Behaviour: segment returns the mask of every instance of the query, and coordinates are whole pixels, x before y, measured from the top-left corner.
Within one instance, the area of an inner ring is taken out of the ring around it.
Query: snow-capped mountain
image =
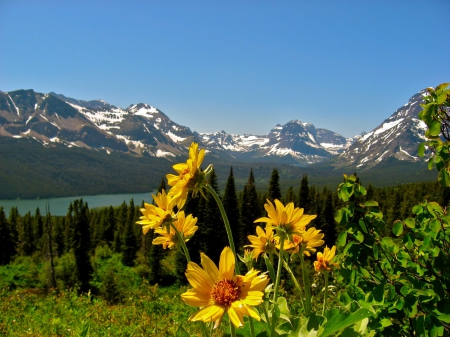
[[[187,146],[193,141],[199,142],[210,154],[218,159],[222,159],[252,162],[270,162],[300,164],[304,165],[327,160],[347,147],[349,142],[343,137],[331,131],[323,129],[316,129],[314,125],[294,120],[284,125],[276,125],[267,136],[248,135],[228,135],[224,131],[211,134],[200,134],[193,132],[187,127],[175,123],[159,109],[144,103],[131,105],[125,109],[109,104],[102,100],[87,101],[74,99],[56,93],[44,94],[37,93],[32,90],[18,90],[7,93],[0,93],[0,135],[16,137],[31,137],[47,145],[57,142],[69,146],[79,146],[91,149],[103,149],[107,151],[119,151],[168,158],[184,154]]]
[[[125,109],[110,104],[101,100],[84,101],[71,98],[55,93],[45,94],[37,93],[32,90],[19,90],[6,93],[0,91],[0,136],[33,138],[47,146],[56,143],[99,150],[127,152],[131,154],[166,158],[170,159],[179,155],[184,156],[186,149],[192,141],[198,142],[208,151],[211,158],[234,161],[308,165],[330,160],[335,167],[355,167],[363,169],[372,167],[392,156],[400,160],[420,161],[417,155],[417,145],[424,140],[425,124],[418,119],[423,91],[415,95],[402,107],[373,131],[348,139],[332,131],[315,127],[309,123],[293,120],[283,125],[276,125],[268,135],[234,135],[221,132],[200,134],[174,122],[160,110],[147,104],[134,104]]]
[[[415,162],[421,160],[417,155],[418,145],[425,140],[425,133],[426,127],[425,123],[418,119],[418,114],[423,108],[419,105],[423,102],[422,98],[426,91],[424,90],[411,97],[405,105],[397,110],[379,126],[370,132],[362,135],[357,139],[352,144],[333,160],[336,167],[345,167],[349,166],[356,167],[360,169],[366,169],[377,165],[390,157],[394,157],[399,160],[403,160]]]

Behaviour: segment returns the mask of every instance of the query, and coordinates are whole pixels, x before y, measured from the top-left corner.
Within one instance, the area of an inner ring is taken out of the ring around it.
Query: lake
[[[151,193],[155,194],[157,192],[153,191],[154,192],[125,194],[98,195],[90,196],[79,196],[59,198],[39,199],[0,200],[0,206],[3,206],[5,214],[8,218],[11,207],[18,207],[19,214],[24,215],[30,211],[33,216],[37,208],[39,207],[41,215],[46,215],[46,205],[49,204],[50,208],[50,213],[55,216],[65,216],[68,211],[69,204],[79,198],[88,203],[89,209],[100,207],[113,206],[120,206],[124,201],[129,205],[130,199],[134,200],[135,205],[141,205],[142,201],[149,203],[152,201]]]

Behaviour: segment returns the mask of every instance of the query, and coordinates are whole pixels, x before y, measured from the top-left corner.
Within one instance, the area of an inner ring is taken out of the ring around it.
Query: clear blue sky
[[[296,119],[329,129],[348,137],[373,129],[421,89],[450,80],[449,54],[450,0],[407,0],[251,1],[245,0],[209,1],[132,1],[104,0],[50,1],[0,0],[0,90],[32,89],[45,93],[52,91],[74,98],[87,100],[100,98],[110,103],[124,108],[134,103],[147,103],[160,109],[176,122],[199,132],[225,131],[236,134],[267,134],[276,125]]]

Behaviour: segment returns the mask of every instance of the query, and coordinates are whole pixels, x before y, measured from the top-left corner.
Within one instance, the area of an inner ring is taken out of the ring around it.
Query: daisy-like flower
[[[193,217],[190,213],[186,218],[184,211],[180,211],[177,215],[177,219],[173,221],[173,224],[177,229],[180,234],[184,239],[186,243],[194,234],[198,228],[196,225],[198,219]],[[166,228],[159,228],[154,231],[160,235],[152,241],[152,244],[157,245],[162,244],[164,249],[168,248],[170,249],[178,243],[178,238],[174,229],[171,225],[168,233]]]
[[[294,234],[298,234],[305,229],[306,225],[316,217],[316,215],[303,215],[304,210],[299,208],[294,208],[294,203],[288,203],[285,207],[278,199],[274,199],[275,205],[267,198],[267,202],[264,206],[268,214],[268,217],[263,217],[255,220],[255,223],[260,222],[266,222],[267,224],[266,228],[270,227],[274,229],[284,231],[288,237]]]
[[[316,272],[320,273],[326,271],[330,271],[334,268],[339,268],[339,266],[337,263],[331,262],[335,255],[336,250],[336,246],[334,246],[330,249],[327,247],[325,247],[323,254],[320,252],[317,253],[317,261],[314,262],[314,267],[316,271]]]
[[[179,200],[178,204],[178,208],[181,208],[180,203],[184,204],[187,197],[187,193],[189,189],[193,189],[195,192],[205,181],[205,175],[201,171],[200,167],[204,159],[205,153],[204,149],[198,151],[198,144],[193,142],[190,146],[189,151],[189,157],[185,163],[174,164],[173,168],[179,175],[169,174],[167,175],[168,185],[172,187],[169,193],[177,200]]]
[[[177,201],[170,195],[166,194],[165,190],[164,190],[156,195],[152,195],[153,200],[155,201],[156,205],[145,203],[143,208],[140,209],[142,215],[139,222],[138,220],[136,223],[143,226],[143,233],[145,234],[151,229],[155,229],[161,227],[164,222],[171,222],[174,215],[173,211],[173,207],[175,206]]]
[[[253,248],[253,257],[256,261],[260,254],[274,252],[275,250],[275,243],[272,227],[266,226],[265,232],[260,226],[256,226],[256,232],[257,236],[253,235],[249,235],[248,238],[252,245],[248,245],[244,246]]]
[[[238,275],[234,275],[235,263],[235,257],[232,251],[229,247],[225,247],[220,256],[219,269],[205,254],[201,254],[201,267],[195,263],[189,262],[186,272],[186,276],[193,289],[191,289],[181,295],[182,300],[187,304],[196,307],[203,307],[199,311],[192,315],[188,320],[192,321],[215,322],[215,328],[219,325],[225,313],[227,313],[231,321],[236,327],[243,326],[243,316],[250,316],[260,321],[259,315],[253,307],[263,303],[264,290],[269,281],[266,275],[258,275],[259,272],[252,269],[244,276]]]
[[[305,255],[310,256],[310,254],[315,252],[316,248],[324,244],[323,238],[324,234],[320,232],[322,231],[312,227],[305,231],[303,231],[299,234],[301,235],[293,234],[290,240],[285,240],[284,245],[284,250],[292,254],[296,254],[301,250]],[[279,250],[279,238],[277,238],[277,247]]]

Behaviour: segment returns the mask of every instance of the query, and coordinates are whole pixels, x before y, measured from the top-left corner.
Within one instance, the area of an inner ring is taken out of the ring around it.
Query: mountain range
[[[160,110],[145,103],[133,104],[125,109],[110,104],[102,100],[83,101],[52,92],[47,94],[38,93],[31,89],[6,92],[0,92],[0,136],[19,138],[29,137],[48,147],[57,144],[73,147],[78,147],[110,153],[114,151],[140,156],[148,156],[173,160],[179,156],[184,156],[187,147],[193,141],[199,142],[215,160],[237,162],[291,164],[303,166],[326,162],[336,168],[353,167],[363,170],[368,169],[392,157],[408,161],[419,161],[417,154],[417,145],[424,140],[425,124],[417,118],[424,91],[414,94],[407,103],[396,111],[371,132],[347,138],[332,131],[316,127],[309,123],[293,120],[283,125],[278,124],[266,135],[238,135],[228,134],[224,131],[212,133],[199,133],[176,123]]]

